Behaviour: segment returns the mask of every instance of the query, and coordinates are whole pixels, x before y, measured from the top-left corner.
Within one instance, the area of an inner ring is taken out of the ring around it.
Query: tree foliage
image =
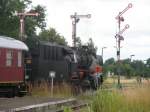
[[[25,12],[32,13],[36,13],[40,14],[37,16],[25,16],[24,21],[25,25],[24,26],[24,36],[28,38],[33,37],[38,37],[37,33],[36,32],[37,29],[39,29],[43,32],[40,32],[39,36],[40,40],[48,41],[53,42],[55,42],[62,45],[67,45],[65,38],[58,33],[56,31],[54,28],[51,28],[47,30],[45,29],[46,25],[45,19],[46,17],[46,13],[45,15],[46,10],[45,7],[43,7],[39,5],[33,7],[32,4],[31,0],[0,0],[0,35],[3,35],[18,39],[19,39],[19,35],[20,29],[19,31],[20,25],[20,21],[18,15],[17,17],[17,12]],[[30,10],[29,9],[30,6]],[[28,9],[29,11],[27,11]]]
[[[118,74],[118,69],[120,73],[120,74],[129,78],[133,76],[148,77],[150,77],[150,65],[149,67],[150,62],[150,58],[148,59],[146,64],[144,64],[144,62],[140,60],[135,60],[131,62],[131,60],[129,59],[120,60],[122,61],[119,63],[118,62],[113,59],[115,58],[111,58],[107,60],[106,59],[104,66],[105,73],[109,71],[109,72],[113,72],[114,74]]]
[[[96,47],[92,39],[93,38],[89,38],[88,43],[87,41],[84,45],[80,37],[76,37],[76,46],[78,49],[82,49],[82,46],[86,46],[88,50],[88,53],[93,55],[96,56],[97,49],[97,45]]]
[[[39,35],[39,39],[43,41],[46,41],[53,42],[57,43],[61,45],[67,45],[67,43],[64,37],[62,36],[58,33],[56,31],[54,28],[49,28],[47,31],[46,29],[40,32]]]
[[[111,59],[106,60],[103,67],[104,69],[104,73],[109,72],[107,71],[111,72],[114,72],[115,70],[115,66],[116,68],[115,63],[115,59],[113,58],[109,58]]]
[[[150,59],[149,57],[146,61],[145,66],[144,76],[146,77],[150,77]]]
[[[105,64],[106,66],[115,64],[115,59],[113,58],[111,58],[107,60],[106,59]]]
[[[20,22],[18,15],[17,17],[17,12],[26,12],[27,8],[30,6],[32,2],[29,0],[0,0],[0,31],[0,35],[11,36],[9,37],[19,38],[19,30]],[[32,7],[32,9],[28,12],[35,12],[39,13],[39,16],[37,17],[25,17],[25,35],[28,37],[35,35],[36,35],[36,28],[38,28],[42,29],[46,26],[45,19],[45,8],[39,5],[38,6]]]
[[[89,38],[89,41],[86,43],[88,47],[89,51],[89,53],[95,56],[96,57],[97,48],[94,43],[92,39],[93,38]]]
[[[76,47],[79,47],[80,48],[83,44],[80,37],[76,37]]]
[[[0,25],[0,34],[3,35],[14,37],[17,37],[19,33],[19,18],[14,14],[17,12],[19,12],[25,9],[26,7],[27,9],[27,5],[31,3],[30,2],[29,0],[21,0],[23,1],[19,0],[0,0],[0,22],[1,20]]]
[[[32,17],[28,16],[25,18],[25,33],[27,36],[28,37],[36,36],[36,29],[38,28],[42,30],[45,29],[46,26],[45,17],[46,16],[45,11],[46,11],[45,8],[39,5],[38,5],[34,7],[28,12],[31,13],[37,13],[40,15]]]

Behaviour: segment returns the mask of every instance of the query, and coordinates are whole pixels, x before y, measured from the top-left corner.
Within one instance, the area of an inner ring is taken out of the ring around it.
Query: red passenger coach
[[[26,50],[27,52],[28,48],[23,42],[22,42],[9,37],[0,36],[0,94],[4,93],[10,96],[15,95],[20,95],[24,92],[26,87],[25,88],[24,78],[25,80],[24,72],[23,55],[23,51]]]

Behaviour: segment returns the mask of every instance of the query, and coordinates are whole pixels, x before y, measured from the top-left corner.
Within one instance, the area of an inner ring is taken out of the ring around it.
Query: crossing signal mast
[[[118,32],[115,36],[116,40],[117,56],[118,64],[120,64],[120,50],[121,46],[120,48],[121,40],[124,40],[124,37],[122,35],[125,30],[129,28],[129,27],[128,23],[121,31],[121,22],[125,21],[124,20],[124,18],[122,16],[125,12],[131,8],[132,8],[132,3],[129,3],[127,7],[121,12],[119,12],[119,14],[114,18],[117,19],[118,23]],[[118,67],[118,86],[120,86],[120,70]]]
[[[71,16],[70,16],[72,20],[72,34],[73,46],[76,47],[76,26],[80,19],[81,18],[91,18],[91,14],[83,15],[77,15],[76,11],[73,16],[72,14]]]
[[[27,16],[39,16],[39,13],[31,13],[27,12],[29,13],[17,13],[17,17],[18,15],[20,19],[20,35],[19,33],[20,40],[23,40],[24,38],[24,18]]]

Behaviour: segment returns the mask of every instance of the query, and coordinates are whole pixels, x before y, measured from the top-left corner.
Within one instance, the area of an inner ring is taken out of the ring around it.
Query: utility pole
[[[20,33],[19,34],[20,40],[23,40],[24,38],[24,31],[25,33],[24,28],[24,18],[27,16],[38,16],[40,14],[36,13],[32,13],[26,12],[28,13],[17,13],[17,17],[18,15],[20,19]]]
[[[72,34],[73,46],[76,47],[76,24],[79,22],[80,18],[91,18],[91,14],[83,15],[77,15],[76,11],[73,16],[72,14],[71,16],[70,16],[72,20]]]
[[[125,29],[121,30],[121,22],[125,21],[124,20],[124,18],[122,16],[125,12],[131,8],[132,8],[132,4],[130,2],[127,7],[121,12],[119,12],[119,14],[115,17],[118,21],[118,32],[115,36],[116,40],[116,43],[117,47],[116,45],[117,49],[117,57],[118,63],[119,67],[118,65],[118,71],[117,69],[118,73],[118,86],[122,86],[120,84],[120,48],[121,40],[125,40],[124,39],[122,35],[125,30],[129,28],[129,27],[128,23],[124,28]]]

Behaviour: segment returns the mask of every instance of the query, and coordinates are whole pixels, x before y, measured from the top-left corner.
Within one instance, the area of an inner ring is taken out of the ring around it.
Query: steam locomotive
[[[64,82],[70,83],[75,86],[77,86],[83,88],[88,88],[97,89],[102,83],[102,69],[101,64],[102,66],[102,60],[101,56],[98,56],[93,52],[86,46],[82,46],[79,48],[72,48],[67,46],[59,45],[55,43],[40,41],[36,38],[27,38],[26,43],[29,48],[29,54],[27,54],[25,63],[26,65],[26,77],[27,75],[29,81],[34,82],[40,82],[46,80],[46,81],[51,80],[51,74],[49,73],[53,72],[55,73],[54,82],[56,82],[60,83],[66,81]],[[29,62],[31,63],[26,63]]]

